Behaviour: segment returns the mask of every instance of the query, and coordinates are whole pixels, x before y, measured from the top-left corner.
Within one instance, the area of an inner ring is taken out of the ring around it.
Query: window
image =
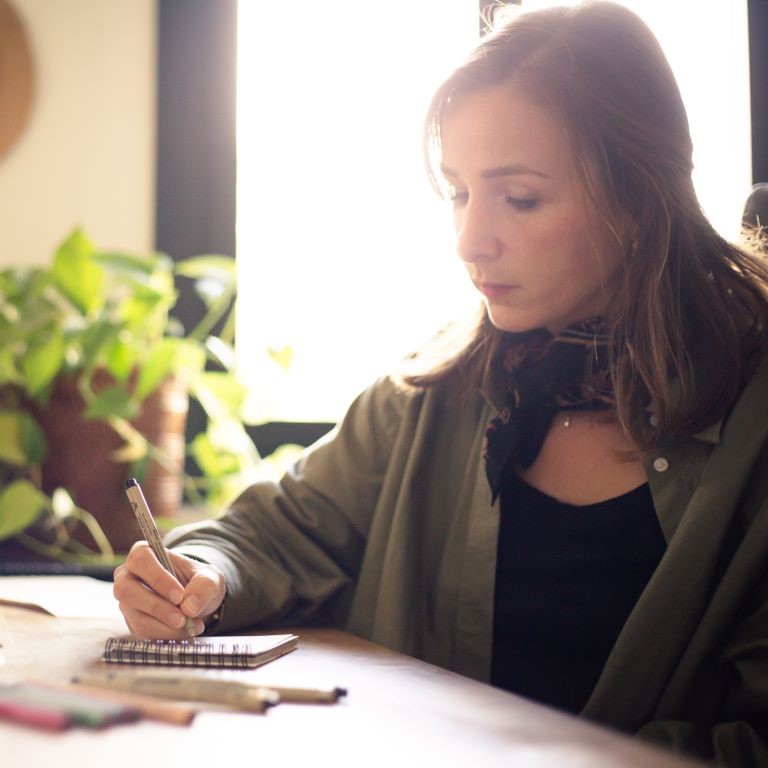
[[[386,3],[361,3],[350,0],[322,2],[277,3],[239,2],[238,21],[238,159],[237,250],[241,300],[238,326],[248,338],[247,348],[239,348],[239,366],[254,390],[255,418],[276,420],[337,421],[354,396],[387,367],[434,333],[442,325],[478,302],[455,254],[449,211],[430,188],[422,163],[421,124],[433,89],[477,39],[479,25],[477,0],[390,0]],[[289,374],[285,373],[263,350],[293,348]]]

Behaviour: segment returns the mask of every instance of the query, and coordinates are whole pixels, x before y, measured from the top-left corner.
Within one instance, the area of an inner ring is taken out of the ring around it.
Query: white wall
[[[45,262],[65,235],[76,226],[82,226],[98,246],[143,252],[152,248],[154,227],[155,81],[156,0],[11,0],[26,25],[35,61],[37,83],[34,106],[26,130],[7,155],[0,159],[0,267]]]

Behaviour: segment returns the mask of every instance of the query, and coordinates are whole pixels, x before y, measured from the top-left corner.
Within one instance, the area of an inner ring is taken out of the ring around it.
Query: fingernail
[[[205,630],[205,624],[201,621],[195,621],[193,630],[195,636],[202,634]]]
[[[181,628],[185,623],[185,618],[182,614],[177,612],[174,612],[169,615],[169,624],[174,627]]]
[[[182,608],[190,614],[194,615],[198,613],[200,609],[200,603],[198,599],[193,596],[189,596],[183,601]]]
[[[182,601],[183,596],[183,592],[177,589],[173,589],[169,594],[169,598],[171,602],[177,605]]]

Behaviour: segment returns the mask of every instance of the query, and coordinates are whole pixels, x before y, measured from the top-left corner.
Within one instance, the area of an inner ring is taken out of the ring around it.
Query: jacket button
[[[653,468],[658,472],[665,472],[669,467],[669,463],[667,459],[663,457],[657,457],[653,462]]]

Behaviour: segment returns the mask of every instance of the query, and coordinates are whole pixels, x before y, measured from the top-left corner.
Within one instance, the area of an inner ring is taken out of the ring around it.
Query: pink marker
[[[28,704],[4,700],[0,700],[0,719],[8,720],[37,728],[55,731],[65,730],[71,723],[69,716],[65,713],[37,707]]]

